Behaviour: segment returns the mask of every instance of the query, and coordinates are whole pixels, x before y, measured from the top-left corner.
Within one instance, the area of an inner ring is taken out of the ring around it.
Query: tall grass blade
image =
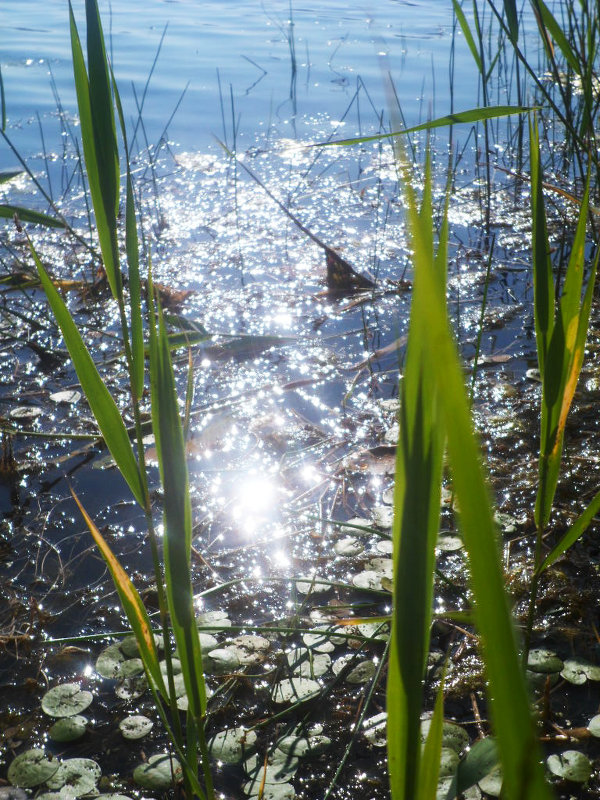
[[[479,71],[480,75],[483,73],[483,67],[480,55],[470,28],[461,4],[456,0],[452,0],[454,12],[461,28],[463,35]]]
[[[11,219],[15,217],[22,222],[28,222],[41,225],[52,228],[66,228],[66,224],[62,221],[48,215],[18,206],[6,204],[0,204],[0,218],[6,218]]]
[[[121,297],[121,280],[116,229],[116,220],[118,196],[118,183],[116,179],[114,161],[117,156],[112,104],[107,100],[102,85],[102,70],[97,63],[104,51],[103,44],[98,45],[102,53],[87,53],[90,64],[90,78],[100,81],[100,86],[92,86],[87,72],[80,40],[70,0],[69,1],[70,29],[73,67],[86,171],[95,215],[97,232],[104,265],[112,294],[116,298]],[[99,23],[98,11],[94,0],[86,0],[86,10],[88,26],[97,27]],[[99,35],[88,32],[88,43],[94,45]],[[111,142],[99,141],[101,132],[110,134]],[[105,113],[113,120],[112,124],[101,119]],[[112,157],[108,157],[107,152],[112,152]]]
[[[142,661],[149,677],[163,696],[167,698],[167,693],[160,667],[158,655],[150,621],[140,596],[123,568],[91,518],[86,511],[75,492],[71,488],[71,493],[81,512],[99,550],[106,563],[120,598],[122,605],[137,641]]]
[[[576,74],[581,75],[582,67],[579,60],[571,47],[567,38],[555,18],[542,0],[531,0],[532,6],[536,14],[536,18],[542,34],[543,41],[546,42],[545,28],[559,48],[565,59],[571,68]]]
[[[415,269],[415,291],[420,290],[429,302],[415,318],[416,329],[423,341],[424,362],[436,384],[443,416],[454,488],[460,509],[460,523],[469,560],[475,615],[488,677],[491,713],[504,775],[503,796],[508,800],[547,800],[553,795],[544,778],[536,728],[529,711],[529,696],[519,659],[516,636],[505,591],[496,529],[480,457],[480,448],[472,428],[462,370],[450,330],[439,278],[428,252],[429,232],[424,230],[425,222],[419,215],[406,163],[400,162],[400,168],[406,185],[407,211]]]
[[[580,516],[548,554],[538,569],[538,573],[542,572],[550,566],[574,544],[585,532],[594,518],[600,511],[600,492],[598,492]]]
[[[52,283],[31,242],[30,247],[42,285],[45,291],[57,323],[61,331],[81,385],[104,440],[119,469],[139,504],[144,507],[144,491],[138,466],[127,431],[120,412],[102,379],[61,296]]]
[[[3,133],[6,129],[6,124],[7,120],[6,113],[6,107],[5,92],[4,81],[1,68],[0,66],[0,128]]]
[[[444,674],[440,682],[433,713],[421,758],[419,780],[414,800],[432,800],[436,798],[439,778],[442,744],[444,716]],[[394,800],[397,796],[392,793]]]
[[[193,604],[193,587],[191,581],[191,508],[185,448],[166,329],[159,309],[158,331],[152,318],[150,326],[150,366],[153,426],[160,472],[164,488],[164,556],[168,603],[176,642],[189,701],[190,712],[198,721],[206,712],[206,695],[203,678],[201,651]]]
[[[504,9],[511,40],[515,44],[517,43],[519,34],[518,13],[517,11],[516,0],[504,0]]]

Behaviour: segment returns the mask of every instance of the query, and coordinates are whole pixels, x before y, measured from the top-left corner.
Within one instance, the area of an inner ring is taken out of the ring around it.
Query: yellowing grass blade
[[[144,491],[138,466],[128,434],[120,412],[114,400],[99,374],[66,305],[50,279],[30,241],[30,247],[40,279],[72,360],[73,364],[89,405],[95,417],[106,445],[138,503],[144,507]]]
[[[81,512],[99,550],[107,565],[120,598],[122,605],[137,641],[142,661],[149,677],[163,696],[167,698],[167,694],[162,675],[150,621],[145,608],[139,595],[125,571],[86,511],[75,492],[71,488],[71,493]]]

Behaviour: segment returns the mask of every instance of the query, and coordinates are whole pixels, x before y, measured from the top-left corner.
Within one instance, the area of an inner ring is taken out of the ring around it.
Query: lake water
[[[230,135],[232,108],[241,136],[251,142],[256,132],[274,122],[286,136],[307,135],[307,122],[324,114],[334,123],[342,117],[360,81],[364,82],[370,100],[363,98],[363,113],[367,119],[386,108],[381,71],[391,69],[407,122],[449,112],[448,62],[452,36],[451,4],[441,0],[432,2],[393,0],[370,2],[302,2],[242,0],[235,2],[196,2],[192,0],[148,0],[144,3],[115,0],[100,3],[108,42],[126,109],[135,114],[132,85],[140,100],[163,33],[164,41],[145,101],[143,117],[150,143],[159,139],[183,91],[188,88],[169,128],[169,138],[185,149],[203,150],[213,142],[212,134],[223,136],[222,101],[226,128]],[[2,34],[0,54],[9,124],[17,127],[16,144],[24,154],[41,148],[37,114],[42,119],[47,147],[54,147],[51,118],[56,115],[56,100],[51,87],[51,75],[63,105],[69,111],[75,107],[70,58],[68,12],[66,0],[3,0],[0,15]],[[473,80],[456,81],[454,102],[456,107],[474,107]],[[75,16],[83,28],[84,2],[74,2]],[[472,69],[471,58],[464,47],[462,68],[467,75]],[[5,148],[0,148],[0,167],[14,163]]]

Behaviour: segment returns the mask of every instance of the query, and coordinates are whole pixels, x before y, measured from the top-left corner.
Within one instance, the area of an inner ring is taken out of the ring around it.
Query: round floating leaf
[[[382,712],[364,721],[363,726],[363,734],[371,746],[380,747],[387,747],[387,737],[386,733],[387,725],[387,712]]]
[[[444,721],[442,731],[442,746],[453,750],[459,754],[466,748],[469,743],[469,737],[465,730],[455,723]],[[431,718],[422,719],[421,726],[421,741],[424,743],[427,737],[431,723]]]
[[[582,685],[587,682],[588,677],[587,674],[586,666],[576,659],[566,659],[560,674],[567,681],[575,685]]]
[[[353,653],[348,653],[342,656],[341,656],[334,661],[331,667],[333,673],[337,676],[353,661],[354,657]]]
[[[120,645],[119,645],[122,652],[125,656],[127,658],[139,657],[139,646],[135,635],[129,635],[121,640]]]
[[[459,762],[459,757],[457,753],[454,749],[447,747],[442,747],[440,755],[439,770],[439,777],[444,778],[449,776],[453,776],[457,769]]]
[[[182,768],[178,761],[170,756],[170,754],[165,753],[163,754],[156,754],[150,757],[147,762],[142,764],[135,768],[133,776],[136,783],[146,789],[157,791],[165,791],[180,780],[182,775]]]
[[[297,796],[294,788],[291,783],[265,784],[261,793],[262,780],[256,779],[245,784],[243,788],[245,794],[251,797],[258,797],[260,794],[261,800],[294,800]]]
[[[391,528],[393,524],[394,512],[393,508],[385,505],[378,505],[373,509],[372,516],[372,524],[379,528],[387,529]]]
[[[295,584],[297,592],[304,595],[322,593],[328,592],[331,588],[329,584],[320,582],[323,580],[320,576],[309,576],[299,580]]]
[[[42,699],[42,709],[47,715],[55,717],[64,717],[73,716],[79,714],[87,708],[91,703],[93,699],[92,693],[81,689],[79,685],[75,683],[66,683],[54,687],[47,692]]]
[[[121,681],[115,688],[115,694],[121,699],[127,701],[137,699],[142,696],[147,689],[148,685],[145,675],[131,678],[127,678]]]
[[[593,737],[600,738],[600,714],[593,716],[589,723],[587,727]]]
[[[59,765],[58,761],[49,759],[43,750],[35,748],[23,753],[16,757],[9,766],[7,776],[9,781],[17,787],[26,788],[31,788],[43,783],[53,776],[58,769]]]
[[[379,539],[376,545],[376,550],[381,553],[387,555],[391,555],[393,552],[393,544],[392,540],[388,539]]]
[[[284,783],[290,780],[294,775],[299,765],[299,758],[287,755],[281,751],[275,750],[268,755],[266,769],[265,773],[265,760],[263,754],[257,754],[245,762],[244,767],[246,772],[252,780],[262,781],[264,776],[265,784],[271,784]]]
[[[74,390],[63,390],[65,391],[60,391],[50,394],[49,399],[53,402],[59,404],[73,404],[78,403],[82,396],[80,391]]]
[[[28,800],[28,796],[27,792],[22,789],[18,787],[12,786],[2,786],[0,789],[0,800]]]
[[[589,779],[591,775],[592,767],[590,760],[583,753],[573,750],[567,750],[560,754],[553,754],[549,756],[546,762],[548,769],[555,775],[563,779],[578,783],[586,783]]]
[[[181,663],[179,659],[173,657],[171,660],[171,668],[174,675],[180,674],[182,670]],[[160,669],[163,676],[167,677],[168,673],[168,666],[166,660],[160,660],[159,665]]]
[[[336,636],[334,632],[336,627],[318,625],[320,626],[315,626],[318,630],[322,629],[322,632],[315,632],[307,633],[302,636],[302,640],[306,647],[316,652],[327,653],[332,652],[336,646],[344,643],[347,641],[345,637]]]
[[[463,541],[460,537],[446,534],[438,536],[436,547],[437,549],[443,552],[456,552],[464,547]]]
[[[128,796],[116,793],[109,793],[100,795],[101,800],[133,800]]]
[[[480,780],[479,780],[478,784],[482,791],[492,797],[500,797],[502,789],[503,778],[502,776],[501,767],[498,766],[492,770],[489,774]]]
[[[381,573],[371,570],[365,570],[353,576],[352,581],[353,585],[358,588],[363,590],[370,591],[374,590],[381,591],[383,588],[381,579],[382,577]]]
[[[72,797],[79,797],[93,792],[97,789],[96,785],[101,775],[101,768],[94,760],[85,758],[73,758],[62,762],[54,775],[47,782],[47,786],[52,790],[59,790],[67,786],[66,794]]]
[[[42,409],[38,407],[22,406],[15,408],[11,410],[10,414],[11,418],[19,420],[31,420],[36,418],[42,414]]]
[[[549,673],[560,672],[563,667],[563,662],[553,651],[543,648],[533,649],[529,652],[527,666],[530,671],[541,673]]]
[[[124,738],[128,740],[135,740],[140,739],[147,735],[152,728],[154,723],[148,717],[141,715],[132,715],[122,720],[119,724],[119,727]]]
[[[256,741],[257,737],[255,731],[249,731],[242,727],[238,727],[219,732],[211,738],[208,745],[212,757],[222,762],[231,764],[242,762],[251,750]]]
[[[277,742],[277,750],[279,750],[287,756],[302,758],[319,756],[331,746],[331,741],[326,735],[315,735],[311,736],[288,736],[283,738]]]
[[[196,618],[196,623],[199,627],[206,626],[216,626],[223,628],[231,627],[232,623],[228,617],[227,612],[220,610],[212,610],[214,611],[201,612]]]
[[[387,623],[377,622],[368,622],[359,624],[355,627],[361,635],[367,638],[383,641],[387,641],[389,638],[389,626]]]
[[[121,663],[119,677],[123,679],[133,678],[143,673],[144,669],[142,660],[139,658],[129,658]]]
[[[205,671],[210,674],[217,674],[221,675],[236,671],[240,666],[240,658],[235,648],[224,647],[211,650],[204,660]]]
[[[320,677],[328,671],[331,663],[331,658],[328,653],[313,652],[306,648],[297,648],[287,653],[287,660],[294,674],[309,678]]]
[[[600,666],[595,665],[584,661],[581,658],[580,663],[584,665],[586,670],[586,674],[589,680],[596,681],[600,681]]]
[[[302,677],[296,677],[289,679],[285,679],[275,685],[273,693],[273,701],[278,704],[293,703],[313,697],[320,693],[321,687],[317,681]]]
[[[200,644],[202,655],[205,655],[218,647],[218,641],[213,635],[203,632],[199,632],[199,636]]]
[[[378,573],[380,576],[392,579],[393,577],[393,559],[380,556],[376,556],[370,560],[367,565],[368,569]]]
[[[77,715],[58,719],[50,728],[48,732],[51,739],[57,742],[67,742],[76,740],[85,734],[88,721],[85,716]]]
[[[349,684],[360,684],[368,682],[374,675],[377,669],[377,665],[371,660],[364,660],[356,665],[348,674],[345,679]]]
[[[478,741],[469,750],[458,766],[457,777],[456,790],[459,795],[474,785],[480,780],[486,777],[498,765],[498,755],[496,742],[493,738],[489,737]]]
[[[334,542],[334,550],[336,554],[343,557],[356,556],[364,550],[364,543],[359,539],[353,536],[349,536]]]
[[[245,666],[258,664],[263,662],[267,652],[270,648],[271,644],[269,640],[264,637],[257,635],[240,635],[234,639],[228,644],[228,648],[234,648],[240,663]]]
[[[96,670],[102,677],[110,679],[116,679],[120,673],[121,665],[125,659],[119,645],[115,643],[110,645],[101,651],[96,662]]]
[[[494,516],[495,521],[504,534],[511,534],[517,532],[518,520],[513,516],[504,512],[496,511]]]

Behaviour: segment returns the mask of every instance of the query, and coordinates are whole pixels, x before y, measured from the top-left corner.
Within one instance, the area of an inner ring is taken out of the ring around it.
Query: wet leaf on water
[[[382,622],[366,622],[360,623],[356,626],[357,631],[364,637],[381,641],[387,641],[389,638],[389,624]]]
[[[375,546],[378,551],[383,554],[393,554],[393,543],[391,539],[379,539]]]
[[[75,683],[65,683],[52,688],[43,696],[41,705],[44,712],[50,716],[57,717],[67,717],[77,715],[88,707],[91,703],[93,699],[92,693],[81,689],[79,685]]]
[[[59,790],[63,787],[68,787],[68,794],[73,797],[78,797],[95,792],[97,782],[101,776],[101,768],[94,760],[86,758],[72,758],[62,762],[54,775],[47,782],[47,786],[52,790]]]
[[[257,737],[255,731],[249,731],[242,727],[236,727],[219,732],[209,740],[208,745],[209,751],[212,757],[221,762],[231,764],[238,763],[244,760],[253,747],[256,742]]]
[[[134,782],[146,789],[157,791],[166,791],[181,779],[182,775],[182,768],[178,761],[166,753],[151,755],[147,762],[139,765],[135,769],[133,773]]]
[[[364,545],[361,540],[355,537],[349,536],[334,542],[334,550],[337,555],[342,557],[355,556],[362,552],[364,549]]]
[[[548,769],[555,775],[563,779],[578,783],[586,783],[589,779],[591,775],[592,767],[590,760],[583,753],[573,750],[567,750],[560,754],[553,754],[549,756],[546,762]]]
[[[454,775],[458,767],[459,761],[459,757],[457,753],[454,749],[447,747],[442,747],[440,755],[439,770],[439,777],[442,778]]]
[[[115,688],[115,694],[121,699],[127,701],[137,699],[142,696],[147,689],[148,685],[145,675],[123,679]]]
[[[288,736],[284,737],[277,742],[277,750],[279,750],[287,756],[302,758],[311,757],[316,757],[325,752],[331,745],[331,739],[324,735],[316,735],[312,736]]]
[[[327,653],[332,652],[335,648],[335,646],[344,644],[348,639],[344,636],[335,635],[335,630],[345,630],[340,626],[319,625],[314,627],[317,631],[322,628],[323,632],[311,632],[303,635],[302,640],[307,647],[316,652]]]
[[[319,694],[321,690],[321,686],[317,681],[300,676],[289,679],[284,679],[275,685],[272,698],[275,703],[279,704],[294,703],[299,701],[306,700]]]
[[[197,615],[196,620],[198,627],[207,626],[211,627],[216,626],[223,628],[231,627],[232,623],[228,616],[227,612],[220,610],[205,611]]]
[[[323,579],[318,576],[306,576],[295,582],[297,593],[306,595],[311,594],[328,592],[331,588],[330,584],[321,582]]]
[[[143,663],[140,658],[131,658],[126,660],[121,664],[119,677],[123,679],[131,678],[142,674],[144,670]]]
[[[180,674],[182,670],[180,659],[172,657],[171,660],[171,669],[174,675],[176,674]],[[159,666],[162,674],[166,677],[168,674],[168,666],[166,660],[159,661]]]
[[[600,738],[600,714],[593,717],[590,721],[587,726],[592,736],[597,737],[595,738]]]
[[[436,547],[439,551],[446,552],[454,552],[463,548],[464,544],[461,538],[457,536],[445,534],[438,536]]]
[[[490,737],[478,741],[473,745],[459,764],[457,772],[457,778],[455,787],[457,795],[462,793],[487,776],[498,765],[498,758],[497,747],[494,739]]]
[[[367,565],[368,570],[376,572],[382,576],[391,579],[393,578],[393,559],[379,556],[371,559],[370,560]]]
[[[379,573],[372,570],[363,570],[363,571],[353,576],[352,581],[353,585],[357,588],[368,591],[374,590],[379,591],[383,590],[382,580],[382,575]]]
[[[550,687],[556,685],[560,678],[558,672],[550,673],[534,672],[527,668],[526,672],[526,676],[531,686],[538,691],[544,691],[548,682]]]
[[[212,650],[206,656],[204,660],[204,665],[205,671],[209,674],[216,674],[220,675],[230,673],[235,671],[240,667],[241,663],[236,648],[225,647]]]
[[[363,724],[363,735],[370,745],[377,747],[387,747],[387,712],[382,712],[365,720]]]
[[[43,750],[35,748],[23,753],[16,757],[10,764],[7,775],[8,779],[13,785],[23,788],[31,788],[46,782],[58,770],[59,762],[48,758]]]
[[[528,669],[534,672],[543,673],[549,673],[560,672],[564,665],[562,660],[551,650],[543,648],[538,648],[530,650],[527,665]]]
[[[568,659],[564,661],[564,666],[560,673],[561,676],[570,683],[576,685],[582,685],[586,683],[588,679],[587,672],[584,665],[576,659]]]
[[[265,660],[266,654],[271,646],[271,642],[264,637],[257,635],[248,634],[239,636],[228,642],[228,648],[234,648],[240,663],[245,666],[258,664]]]
[[[345,679],[347,683],[356,684],[356,685],[368,682],[376,674],[377,666],[372,660],[364,660],[357,664],[348,674]]]
[[[392,486],[385,490],[382,495],[382,502],[388,505],[393,505],[394,501],[394,487]]]
[[[492,797],[500,797],[501,793],[503,780],[501,768],[498,766],[491,771],[488,775],[478,781],[478,784],[481,790]]]
[[[262,780],[256,779],[245,784],[243,788],[245,794],[251,797],[257,797],[260,795],[261,800],[293,800],[297,797],[296,792],[292,784],[288,783],[270,784],[265,785],[261,793]]]
[[[393,507],[382,505],[374,506],[372,513],[372,524],[378,528],[389,529],[393,526],[394,511]]]
[[[494,520],[504,534],[511,534],[517,532],[518,520],[513,516],[504,512],[496,511],[494,515]]]
[[[328,653],[311,652],[308,648],[297,648],[287,653],[287,659],[291,669],[297,675],[308,678],[320,677],[328,671],[331,663],[331,658]]]
[[[41,408],[30,406],[20,406],[10,410],[10,418],[18,420],[31,420],[37,418],[43,413]]]
[[[0,800],[28,800],[29,795],[22,789],[18,787],[14,786],[2,786],[0,789]]]
[[[124,738],[128,740],[135,740],[140,739],[147,735],[151,730],[154,723],[148,717],[141,715],[132,715],[122,720],[119,724],[119,728]]]
[[[109,679],[115,679],[119,676],[121,665],[125,659],[121,650],[119,644],[111,644],[99,653],[96,663],[96,672],[103,677]]]
[[[88,720],[85,716],[79,715],[60,718],[50,728],[48,732],[50,738],[57,742],[67,742],[76,740],[85,734],[87,727]]]
[[[65,391],[60,391],[50,394],[49,399],[53,402],[59,404],[76,404],[82,398],[81,392],[74,390],[63,390]]]
[[[283,753],[282,751],[274,750],[268,755],[265,773],[265,759],[263,754],[256,754],[244,763],[244,768],[246,772],[251,780],[260,782],[264,779],[266,784],[276,784],[288,782],[294,775],[298,768],[300,762],[299,758]]]
[[[469,743],[469,737],[465,730],[460,726],[452,722],[444,721],[442,732],[442,746],[449,748],[460,754],[466,748]],[[431,723],[431,718],[427,717],[421,721],[421,730],[420,734],[422,743],[424,743],[427,737]]]
[[[203,656],[218,647],[218,641],[215,636],[204,632],[199,632],[199,636],[200,646]]]

